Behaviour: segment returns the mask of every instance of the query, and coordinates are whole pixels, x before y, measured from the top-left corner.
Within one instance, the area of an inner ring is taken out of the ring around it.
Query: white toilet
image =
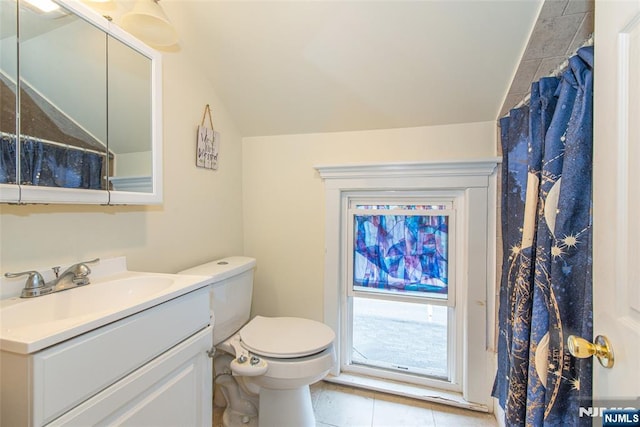
[[[307,319],[288,317],[277,317],[273,318],[258,316],[249,321],[253,284],[253,272],[257,262],[253,258],[236,256],[210,262],[180,272],[180,274],[191,274],[211,277],[210,297],[214,321],[213,343],[219,351],[214,362],[216,381],[216,394],[223,394],[226,406],[222,422],[225,427],[256,425],[263,427],[312,427],[316,425],[308,386],[324,378],[335,363],[334,331],[322,323]],[[217,395],[215,401],[220,402]]]

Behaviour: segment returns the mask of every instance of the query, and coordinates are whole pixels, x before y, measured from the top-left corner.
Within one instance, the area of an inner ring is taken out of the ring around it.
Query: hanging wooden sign
[[[207,103],[200,126],[198,126],[197,136],[196,159],[196,166],[204,168],[216,170],[218,167],[218,157],[220,141],[220,133],[214,130],[210,107]],[[208,116],[211,128],[205,126],[205,119],[208,114]]]

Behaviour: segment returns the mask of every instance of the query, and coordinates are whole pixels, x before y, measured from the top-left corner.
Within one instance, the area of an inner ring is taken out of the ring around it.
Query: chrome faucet
[[[35,297],[87,285],[90,283],[89,276],[91,270],[86,264],[98,262],[99,258],[93,260],[77,263],[70,266],[61,274],[59,274],[60,266],[53,267],[56,278],[50,282],[46,282],[40,273],[36,271],[28,271],[17,273],[5,273],[5,277],[12,278],[28,275],[21,297],[26,298]]]
[[[57,292],[72,288],[89,284],[90,282],[88,277],[91,272],[90,268],[85,264],[96,262],[100,259],[96,259],[90,261],[77,263],[70,266],[61,274],[59,274],[60,266],[53,268],[56,278],[51,282],[52,292]]]

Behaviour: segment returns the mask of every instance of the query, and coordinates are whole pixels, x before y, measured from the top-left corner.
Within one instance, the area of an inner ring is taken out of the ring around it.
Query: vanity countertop
[[[96,272],[91,277],[91,284],[64,291],[33,298],[22,298],[15,296],[0,300],[0,350],[22,354],[30,354],[158,305],[206,286],[209,279],[203,276],[127,271],[124,257],[111,260],[100,261],[101,266],[91,267]]]

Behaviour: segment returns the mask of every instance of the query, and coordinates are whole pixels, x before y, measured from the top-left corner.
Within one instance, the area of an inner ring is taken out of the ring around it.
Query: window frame
[[[464,330],[462,346],[464,354],[461,372],[457,374],[463,386],[459,398],[478,409],[491,410],[493,403],[490,393],[493,378],[495,358],[496,260],[497,211],[499,203],[497,194],[498,182],[497,167],[502,160],[498,157],[449,161],[443,160],[391,163],[324,165],[314,167],[324,183],[324,199],[325,219],[324,228],[325,254],[323,279],[324,287],[324,323],[330,326],[338,336],[334,344],[339,355],[344,344],[340,336],[346,310],[341,300],[341,296],[346,277],[346,269],[343,262],[345,246],[346,231],[343,226],[346,215],[346,193],[377,191],[385,196],[400,190],[460,192],[463,206],[467,207],[464,217],[458,216],[458,230],[464,226],[463,249],[468,255],[467,264],[456,266],[461,275],[457,277],[457,294],[463,294],[468,302],[458,310]],[[381,382],[374,385],[367,379],[348,376],[342,379],[339,364],[335,364],[330,373],[329,381],[353,384],[394,393],[397,389],[391,385],[387,389]],[[419,392],[415,396],[429,401],[438,394],[436,385],[430,393]]]
[[[342,343],[339,354],[340,371],[359,374],[424,386],[459,392],[463,389],[460,374],[462,366],[462,323],[461,310],[456,310],[456,305],[464,304],[464,298],[457,299],[455,278],[460,273],[456,271],[457,259],[465,255],[457,251],[462,245],[458,239],[465,234],[457,231],[456,217],[464,214],[463,192],[459,191],[417,190],[401,190],[390,192],[375,191],[365,191],[345,192],[344,198],[346,214],[343,218],[343,228],[346,232],[342,239],[345,272],[341,296],[341,302],[343,318],[340,336]],[[363,212],[368,213],[385,211],[392,215],[397,212],[424,215],[431,211],[434,215],[445,213],[449,216],[449,231],[454,233],[449,235],[449,293],[447,299],[438,299],[421,296],[353,290],[352,284],[353,272],[353,212]],[[447,373],[446,378],[422,375],[417,372],[406,372],[356,363],[352,361],[353,337],[353,297],[447,306]],[[357,209],[355,205],[426,205],[445,206],[445,209],[408,210],[404,209]]]

